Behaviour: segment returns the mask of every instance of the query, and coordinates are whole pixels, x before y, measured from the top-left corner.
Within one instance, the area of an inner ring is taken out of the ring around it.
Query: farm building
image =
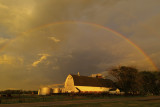
[[[118,88],[116,89],[112,88],[114,89],[110,89],[109,92],[109,94],[120,94],[120,90]]]
[[[48,87],[43,87],[38,90],[38,95],[51,95],[51,94],[53,91],[53,89]]]
[[[83,76],[78,75],[80,74],[76,75],[73,75],[69,74],[66,79],[65,84],[65,92],[72,93],[70,92],[78,93],[76,92],[87,93],[96,93],[109,92],[110,88],[111,90],[113,86],[113,82],[112,81],[108,79],[104,79],[97,75],[97,76],[93,77]]]
[[[80,93],[78,92],[83,93],[101,93],[108,92],[110,94],[119,94],[120,92],[120,90],[119,89],[115,89],[114,86],[113,81],[109,79],[103,79],[101,74],[93,74],[89,77],[90,76],[80,76],[78,72],[78,75],[73,75],[69,74],[66,79],[64,86],[64,88],[55,88],[43,87],[39,89],[38,94],[39,95],[47,95],[63,93]]]
[[[117,87],[117,89],[114,88],[109,90],[109,94],[113,94],[116,95],[114,94],[119,95],[124,95],[125,93],[120,91]]]

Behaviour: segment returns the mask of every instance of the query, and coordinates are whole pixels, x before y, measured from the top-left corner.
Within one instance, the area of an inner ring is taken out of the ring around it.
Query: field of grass
[[[48,102],[59,101],[70,100],[74,99],[70,96],[58,95],[49,96],[45,96],[31,95],[13,95],[10,97],[2,97],[0,98],[1,104],[7,104],[22,103],[26,103],[41,102]]]
[[[63,101],[67,101],[78,100],[82,100],[97,99],[111,99],[120,98],[124,96],[112,96],[92,95],[82,96],[66,95],[59,95],[45,96],[31,95],[27,94],[29,95],[20,95],[16,94],[18,95],[13,95],[10,97],[1,97],[0,100],[1,104],[7,104],[22,103],[27,103],[42,102],[48,102]],[[135,95],[134,97],[136,97]]]
[[[1,104],[8,104],[12,106],[12,104],[20,103],[18,104],[28,103],[32,105],[33,103],[40,104],[42,104],[37,102],[45,102],[43,106],[40,105],[39,107],[140,107],[160,107],[160,97],[157,98],[156,96],[119,96],[111,96],[93,95],[81,96],[63,95],[57,95],[47,96],[29,95],[12,95],[12,97],[1,97]],[[100,101],[104,99],[106,100],[104,101]],[[58,102],[60,103],[56,104],[54,104]],[[60,105],[63,103],[65,105]],[[47,102],[51,102],[52,103],[47,103]],[[74,102],[78,102],[79,103],[74,103]],[[67,103],[70,102],[72,103]]]
[[[86,99],[90,99],[97,98],[97,97],[87,96],[77,96],[61,95],[57,95],[47,96],[31,95],[22,95],[14,94],[16,95],[12,95],[11,97],[0,97],[0,103],[3,104],[7,104],[22,103],[26,103],[41,102],[47,102],[62,101],[77,100],[81,100],[81,99],[85,100]],[[101,97],[99,97],[99,98],[103,98]]]
[[[120,101],[110,102],[96,103],[90,103],[80,104],[76,104],[62,105],[55,106],[55,104],[54,107],[159,107],[160,107],[160,100],[158,101]],[[53,106],[45,106],[48,107],[53,107]]]

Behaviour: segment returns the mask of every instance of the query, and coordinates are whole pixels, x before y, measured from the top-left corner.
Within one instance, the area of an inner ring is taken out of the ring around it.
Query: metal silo
[[[53,93],[56,94],[61,93],[61,92],[60,88],[53,88]]]
[[[47,87],[43,87],[38,90],[38,95],[51,95],[53,91],[52,88]]]

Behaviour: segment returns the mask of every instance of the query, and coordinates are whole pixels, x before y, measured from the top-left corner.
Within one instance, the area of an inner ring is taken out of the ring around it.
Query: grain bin
[[[61,89],[59,88],[53,88],[53,93],[57,94],[60,93],[61,93]]]
[[[51,88],[47,87],[43,87],[38,90],[38,95],[51,95],[53,91]]]

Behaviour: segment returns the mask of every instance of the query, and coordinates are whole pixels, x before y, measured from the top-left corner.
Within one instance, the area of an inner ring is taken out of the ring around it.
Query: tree
[[[141,74],[141,78],[142,80],[140,81],[144,82],[142,84],[144,91],[145,92],[147,93],[145,94],[150,94],[159,95],[160,93],[160,72],[156,71],[152,72],[154,71],[150,72],[152,71],[144,71],[139,74]]]
[[[138,91],[137,80],[138,70],[136,68],[124,66],[119,66],[118,68],[114,68],[109,71],[109,75],[112,77],[116,84],[117,88],[118,88],[123,91],[127,94],[130,94],[128,93],[132,94],[136,93]]]
[[[156,77],[156,95],[160,95],[160,72],[154,72],[154,73]]]
[[[139,73],[140,75],[141,90],[140,90],[142,94],[156,94],[157,92],[157,88],[156,81],[157,81],[155,73],[147,71],[144,71]]]

